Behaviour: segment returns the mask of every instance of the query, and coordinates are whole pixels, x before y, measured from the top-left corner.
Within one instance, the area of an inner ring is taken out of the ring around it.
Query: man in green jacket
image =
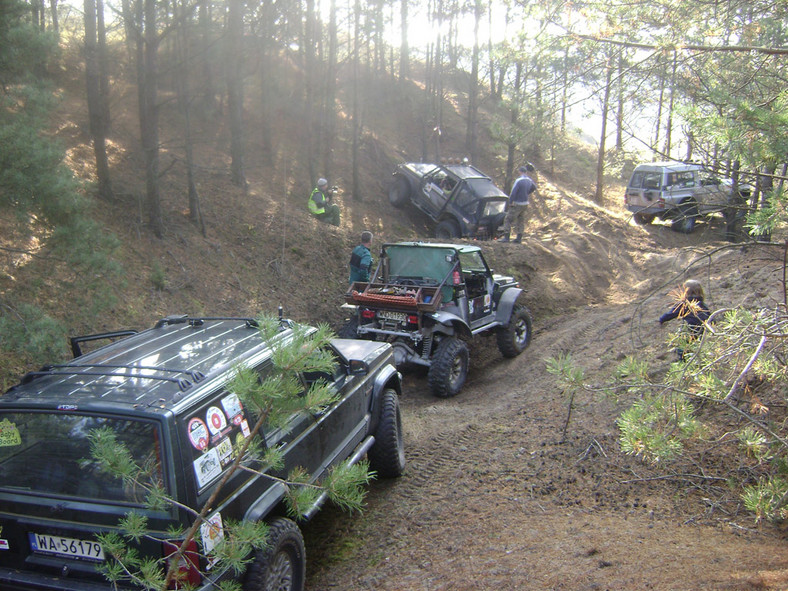
[[[340,226],[340,211],[339,206],[331,202],[335,188],[329,189],[328,182],[324,177],[318,180],[317,186],[312,192],[308,200],[308,208],[310,213],[322,221],[330,223],[335,226]]]
[[[369,282],[372,263],[372,258],[370,248],[373,236],[371,232],[364,230],[361,234],[361,243],[354,248],[352,252],[349,265],[350,269],[349,283],[352,285],[355,282]]]

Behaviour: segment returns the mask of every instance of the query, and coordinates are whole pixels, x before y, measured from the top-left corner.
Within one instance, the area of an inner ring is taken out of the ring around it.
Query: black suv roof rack
[[[200,326],[207,321],[242,321],[246,323],[247,328],[259,328],[259,324],[257,320],[253,318],[241,317],[191,317],[185,315],[173,315],[160,319],[154,326],[154,328],[160,328],[164,326],[178,324],[188,324],[192,326]]]
[[[96,376],[119,377],[144,379],[165,381],[176,383],[181,391],[191,388],[193,384],[202,381],[205,377],[202,372],[182,369],[176,369],[150,366],[105,364],[66,364],[48,365],[37,371],[29,372],[22,377],[20,383],[26,384],[41,376],[53,376],[57,375],[70,376]],[[165,373],[178,373],[188,375],[192,381],[182,378],[171,377],[164,375],[142,375],[135,373],[135,369]],[[128,370],[128,372],[120,373],[113,371],[99,371],[99,369],[119,369]]]

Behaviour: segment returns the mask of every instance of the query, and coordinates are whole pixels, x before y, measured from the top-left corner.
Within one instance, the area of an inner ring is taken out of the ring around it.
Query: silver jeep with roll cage
[[[339,331],[340,336],[389,342],[392,346],[398,367],[413,365],[428,367],[428,384],[435,397],[452,397],[460,391],[467,377],[469,354],[467,342],[479,335],[495,335],[500,352],[507,358],[517,357],[530,343],[532,332],[532,318],[526,306],[519,300],[522,290],[513,277],[495,274],[486,261],[480,247],[474,245],[413,242],[383,244],[379,263],[370,283],[354,282],[345,295],[346,305],[354,314]]]

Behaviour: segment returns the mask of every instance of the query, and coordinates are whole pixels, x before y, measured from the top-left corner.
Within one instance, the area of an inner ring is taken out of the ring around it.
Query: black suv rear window
[[[148,422],[66,413],[18,412],[2,412],[0,416],[0,488],[48,495],[87,498],[117,502],[144,503],[146,492],[142,487],[124,483],[99,469],[98,463],[91,458],[88,436],[93,429],[109,428],[116,434],[117,440],[125,445],[139,465],[145,468],[147,479],[162,484],[161,448],[157,425]]]

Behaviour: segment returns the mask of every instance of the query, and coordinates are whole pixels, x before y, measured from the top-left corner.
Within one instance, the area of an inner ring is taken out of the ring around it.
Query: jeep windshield
[[[480,199],[495,198],[499,198],[504,201],[508,198],[506,194],[501,191],[490,179],[482,178],[470,178],[465,181],[475,196]]]
[[[112,476],[102,470],[90,454],[89,434],[95,429],[104,428],[115,434],[118,442],[124,444],[132,458],[142,467],[145,480],[162,484],[161,453],[157,428],[152,423],[62,412],[20,412],[0,412],[0,489],[52,496],[87,498],[115,502],[141,504],[145,502],[145,491],[143,487]]]
[[[451,248],[408,246],[393,245],[386,247],[384,255],[388,258],[388,272],[390,281],[395,281],[403,279],[410,279],[431,280],[436,285],[443,281],[455,265],[455,250]]]

